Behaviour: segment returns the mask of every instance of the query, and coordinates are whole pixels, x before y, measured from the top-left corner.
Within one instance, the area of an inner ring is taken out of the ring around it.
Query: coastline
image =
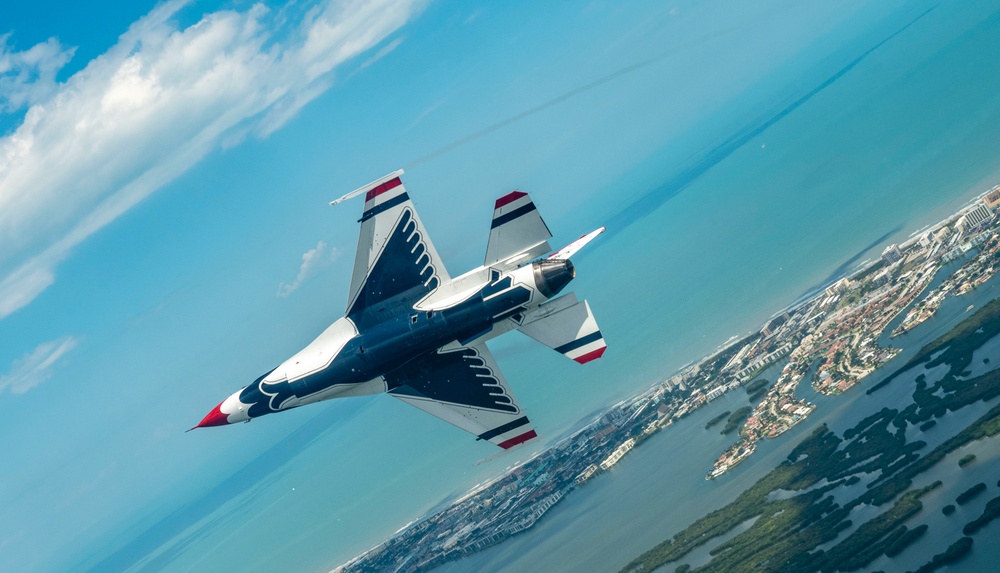
[[[971,237],[988,237],[981,242],[962,251],[963,255],[991,239],[995,248],[1000,242],[993,230],[995,216],[975,228],[949,233],[950,242],[921,245],[919,239],[955,225],[970,205],[977,205],[989,192],[983,193],[940,222],[913,233],[901,247],[892,244],[889,259],[899,252],[898,260],[865,261],[823,288],[813,288],[811,297],[797,300],[766,322],[761,331],[742,338],[733,336],[703,359],[690,362],[667,379],[655,381],[640,392],[582,420],[567,436],[497,478],[476,486],[443,511],[421,517],[384,542],[333,570],[346,572],[403,563],[392,559],[396,548],[406,547],[424,559],[405,563],[414,571],[425,570],[497,544],[531,527],[572,490],[610,468],[651,435],[724,394],[743,386],[780,359],[790,357],[780,376],[740,430],[741,439],[719,457],[705,479],[716,479],[752,455],[761,439],[779,436],[806,418],[816,407],[794,395],[809,369],[835,341],[848,339],[840,348],[882,350],[860,361],[851,351],[830,357],[809,382],[815,391],[828,395],[843,393],[897,354],[900,350],[878,348],[881,331],[921,297],[944,263],[942,255],[966,245]],[[454,533],[436,545],[420,536],[429,531]],[[869,317],[843,331],[837,328],[848,317]],[[923,265],[923,271],[916,274],[901,271],[906,264]],[[865,286],[878,276],[887,279],[873,289]],[[811,336],[832,329],[834,337]],[[602,468],[598,463],[615,456],[614,462]],[[559,475],[543,471],[559,464]],[[818,310],[825,315],[818,321],[812,311]],[[835,380],[829,369],[844,375]],[[868,289],[846,304],[860,289]],[[498,506],[493,515],[480,518]]]

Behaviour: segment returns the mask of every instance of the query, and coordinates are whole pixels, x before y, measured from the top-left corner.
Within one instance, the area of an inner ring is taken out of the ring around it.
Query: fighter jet
[[[528,194],[513,190],[495,202],[484,264],[454,279],[447,273],[402,183],[401,169],[333,201],[331,206],[361,194],[366,196],[346,315],[336,321],[303,350],[216,405],[195,428],[235,424],[323,400],[386,393],[506,450],[538,437],[486,344],[486,340],[516,329],[581,364],[601,357],[607,348],[589,305],[571,293],[557,296],[576,275],[570,257],[605,230],[601,227],[551,255],[550,232]]]

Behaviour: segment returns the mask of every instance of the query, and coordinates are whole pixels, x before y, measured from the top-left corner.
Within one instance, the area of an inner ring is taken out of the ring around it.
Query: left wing
[[[494,358],[482,341],[465,346],[452,344],[384,375],[390,394],[399,399],[498,446],[506,450],[538,436],[516,401]]]
[[[386,317],[410,312],[413,305],[440,284],[448,281],[449,277],[400,179],[402,169],[374,181],[330,204],[334,204],[365,192],[364,210],[360,221],[361,227],[346,316],[361,329]]]

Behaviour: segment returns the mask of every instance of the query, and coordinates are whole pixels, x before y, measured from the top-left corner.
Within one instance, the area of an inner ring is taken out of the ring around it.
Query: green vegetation
[[[840,300],[835,308],[837,310],[850,306],[862,299],[867,294],[877,287],[871,280],[866,280],[860,282],[860,286],[849,292],[845,297]],[[872,272],[883,266],[884,262],[879,261],[861,275],[866,277]],[[851,279],[858,282],[863,279]]]
[[[876,273],[884,269],[886,265],[886,261],[879,259],[861,271],[854,275],[849,277],[854,283],[858,284],[870,278],[874,277]]]
[[[693,549],[750,518],[758,517],[748,530],[712,550],[713,560],[699,571],[717,571],[850,570],[862,567],[882,554],[908,531],[900,525],[921,510],[920,496],[941,484],[937,482],[926,488],[906,493],[887,511],[860,526],[856,531],[826,552],[810,553],[816,546],[836,539],[839,532],[851,526],[847,518],[858,500],[841,508],[827,492],[848,483],[855,484],[860,478],[852,474],[888,467],[892,461],[915,446],[904,443],[885,428],[898,412],[887,409],[860,422],[850,433],[855,438],[846,444],[822,425],[792,451],[788,458],[729,505],[700,519],[672,539],[666,540],[630,563],[625,569],[647,571],[680,558]],[[793,497],[779,500],[768,499],[774,490],[798,491],[814,488]],[[830,482],[820,487],[815,487],[824,478]]]
[[[917,569],[915,573],[930,573],[941,567],[958,561],[968,553],[971,549],[973,542],[972,537],[963,537],[951,545],[943,552],[934,556],[931,561]]]
[[[721,434],[729,434],[743,424],[753,410],[753,408],[749,406],[744,406],[733,412],[728,418],[726,424],[722,430]]]
[[[922,423],[919,427],[920,431],[925,431],[931,428],[937,424],[937,420],[932,419]]]
[[[725,552],[719,558],[738,553],[726,546],[740,540],[749,533],[768,529],[775,516],[791,515],[794,508],[798,514],[803,508],[799,496],[786,500],[768,501],[768,496],[772,491],[780,489],[793,490],[808,487],[820,479],[820,468],[816,467],[825,454],[835,450],[839,441],[830,440],[831,435],[824,427],[820,428],[795,448],[796,452],[806,453],[807,457],[802,461],[794,463],[784,461],[739,496],[730,504],[703,517],[670,539],[665,540],[636,559],[624,569],[629,570],[637,567],[644,571],[650,571],[661,565],[677,560],[695,548],[715,537],[723,535],[735,526],[751,518],[761,516],[750,529],[716,550]],[[818,490],[805,495],[811,502],[818,494]],[[784,528],[777,533],[779,538]],[[772,535],[764,535],[765,540]]]
[[[923,508],[919,499],[927,490],[919,490],[906,493],[887,511],[864,523],[849,536],[824,554],[818,553],[822,557],[812,559],[809,570],[818,565],[819,570],[825,573],[836,571],[853,571],[863,567],[890,549],[907,531],[900,526],[905,520],[914,515]]]
[[[866,393],[869,394],[886,385],[899,375],[916,365],[926,363],[927,369],[942,364],[950,364],[952,375],[964,372],[971,363],[973,351],[990,339],[1000,333],[1000,299],[994,299],[950,331],[924,347],[910,360],[880,382],[872,386]],[[933,355],[943,350],[941,354],[932,360]]]
[[[758,378],[748,383],[745,387],[747,394],[754,394],[769,387],[771,383],[766,379],[762,378]]]
[[[905,548],[921,537],[928,529],[928,524],[923,524],[913,529],[907,529],[906,526],[902,526],[903,533],[898,536],[895,541],[891,543],[885,551],[885,555],[889,557],[894,557],[902,553]]]
[[[716,377],[724,366],[746,345],[754,342],[762,335],[758,332],[749,335],[743,339],[731,345],[719,353],[709,358],[705,363],[700,366],[702,375],[698,378],[703,381],[707,381]]]
[[[688,564],[683,564],[679,566],[675,569],[675,573],[687,573],[691,570],[691,566]]]
[[[923,375],[915,380],[912,402],[901,409],[886,407],[870,415],[839,437],[822,425],[793,449],[788,458],[743,492],[732,503],[701,518],[670,539],[666,539],[628,564],[624,570],[647,572],[668,563],[679,561],[693,549],[731,531],[738,525],[756,517],[749,528],[711,550],[712,560],[697,569],[698,573],[804,571],[855,571],[863,568],[882,555],[898,555],[927,532],[926,524],[910,528],[904,523],[922,510],[921,495],[942,484],[936,482],[927,488],[912,490],[913,479],[971,441],[1000,434],[1000,404],[927,453],[925,441],[906,442],[906,429],[916,424],[925,430],[936,425],[936,418],[975,402],[1000,397],[1000,370],[965,380],[973,351],[1000,331],[1000,299],[985,306],[946,335],[923,348],[911,361],[888,379],[915,365],[949,364],[949,373],[931,385]],[[972,539],[966,536],[935,557],[921,570],[930,571],[956,560],[971,548]],[[877,475],[864,492],[840,505],[829,492],[848,484],[857,484],[861,475]],[[852,510],[863,504],[879,507],[892,504],[845,536]],[[965,527],[977,530],[1000,514],[1000,501],[991,501],[981,517]],[[987,488],[984,483],[959,496],[961,504]],[[952,504],[941,510],[948,516],[956,510]],[[823,544],[832,545],[823,551],[816,548]]]
[[[942,508],[942,513],[947,516],[953,514],[956,510],[956,506],[953,504],[948,504]]]
[[[964,535],[971,535],[977,532],[978,530],[987,525],[993,520],[1000,517],[1000,497],[996,497],[988,501],[981,516],[964,526],[963,531]]]
[[[906,466],[897,475],[890,477],[889,472],[884,473],[871,485],[875,486],[861,498],[866,502],[880,505],[890,500],[907,489],[912,484],[912,478],[933,466],[944,458],[949,453],[975,440],[1000,433],[1000,405],[994,407],[975,422],[924,456]]]
[[[957,496],[956,501],[957,505],[963,505],[971,500],[985,491],[987,487],[985,483],[980,482]]]
[[[976,459],[976,454],[967,454],[961,458],[958,462],[958,467],[963,467]]]
[[[768,379],[759,378],[752,381],[744,387],[748,395],[748,399],[750,403],[758,403],[770,389],[771,383]]]
[[[707,430],[714,426],[729,416],[732,411],[726,411],[713,418],[706,423],[705,428]]]

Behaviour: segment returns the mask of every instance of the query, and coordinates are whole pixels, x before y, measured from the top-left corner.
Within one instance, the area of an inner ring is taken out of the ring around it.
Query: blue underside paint
[[[507,394],[492,370],[473,348],[465,347],[452,351],[430,353],[386,374],[385,378],[389,386],[390,393],[491,410],[515,414],[520,411]]]
[[[411,208],[404,208],[395,226],[358,295],[347,312],[347,316],[362,330],[396,315],[409,313],[416,302],[438,286],[436,271],[426,251],[421,233],[417,230]]]
[[[248,412],[252,418],[280,410],[292,397],[301,399],[338,385],[354,385],[383,376],[391,393],[514,414],[520,411],[500,384],[496,375],[474,348],[465,347],[451,352],[439,352],[440,348],[456,340],[469,342],[489,332],[494,324],[525,311],[533,296],[532,290],[522,285],[514,285],[512,277],[493,272],[491,281],[478,293],[455,307],[435,312],[414,313],[413,305],[438,285],[438,279],[412,215],[409,207],[403,209],[379,257],[347,314],[360,332],[347,343],[327,368],[294,381],[264,382],[264,375],[240,393],[241,402],[251,405]]]

